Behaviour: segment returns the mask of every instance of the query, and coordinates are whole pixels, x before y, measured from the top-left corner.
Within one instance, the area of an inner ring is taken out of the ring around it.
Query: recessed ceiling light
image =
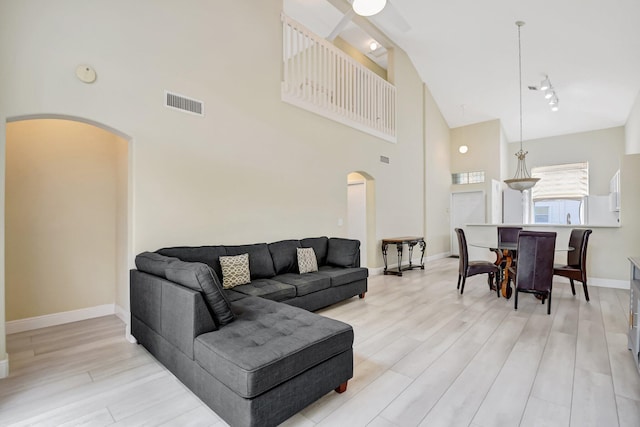
[[[468,152],[468,146],[465,145],[461,145],[458,150],[462,154],[464,154]]]
[[[379,48],[379,44],[375,41],[372,41],[369,46],[371,51],[374,51],[378,49]]]

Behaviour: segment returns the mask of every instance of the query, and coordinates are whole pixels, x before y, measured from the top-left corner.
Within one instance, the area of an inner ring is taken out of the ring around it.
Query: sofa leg
[[[365,294],[367,293],[361,293],[360,295],[359,293],[359,298],[362,299],[366,298],[365,297]]]
[[[335,390],[338,393],[343,393],[347,390],[347,386],[348,382],[346,380],[345,382],[339,385]]]

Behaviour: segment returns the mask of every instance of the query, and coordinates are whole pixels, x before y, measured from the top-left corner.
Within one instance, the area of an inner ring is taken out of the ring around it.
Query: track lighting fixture
[[[541,83],[539,89],[543,91],[545,91],[551,88],[551,84],[548,76],[546,76],[544,80]]]
[[[544,91],[544,97],[548,102],[551,107],[552,111],[558,111],[558,98],[554,88],[550,80],[548,74],[541,82],[539,86],[527,86],[531,90],[540,91]]]

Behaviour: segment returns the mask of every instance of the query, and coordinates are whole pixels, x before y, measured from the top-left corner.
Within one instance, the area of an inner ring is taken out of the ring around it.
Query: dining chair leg
[[[573,279],[569,279],[570,281],[572,292],[575,297],[576,294],[575,288],[574,284],[574,280]]]
[[[587,286],[587,282],[585,278],[585,281],[583,283],[583,287],[585,295],[586,301],[589,301],[589,296]]]
[[[518,290],[516,287],[515,292],[514,305],[514,309],[517,310],[518,306]]]
[[[495,284],[497,297],[500,298],[501,284],[501,278],[500,274],[497,274],[496,277]]]
[[[551,291],[549,291],[548,296],[548,301],[547,314],[550,315],[551,307],[552,295]]]
[[[462,275],[459,274],[458,279],[457,285],[457,289],[460,289],[461,279],[462,279]]]
[[[466,276],[462,276],[462,279],[460,287],[460,294],[462,295],[464,291],[464,288],[466,280]]]

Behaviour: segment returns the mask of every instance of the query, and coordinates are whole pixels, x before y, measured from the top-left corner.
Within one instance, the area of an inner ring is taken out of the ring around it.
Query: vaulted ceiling
[[[452,128],[493,119],[500,119],[510,142],[519,140],[518,49],[517,19],[527,23],[521,28],[523,80],[523,140],[532,139],[624,125],[640,89],[640,5],[639,0],[390,0],[384,11],[368,19],[397,45],[407,52],[424,82],[428,85],[448,124]],[[347,0],[284,0],[285,12],[322,36],[327,37],[338,25],[348,7]],[[542,92],[529,90],[527,86],[538,86],[548,74],[559,99],[559,111],[552,112]],[[344,38],[354,44],[358,43],[353,24],[344,28]]]

